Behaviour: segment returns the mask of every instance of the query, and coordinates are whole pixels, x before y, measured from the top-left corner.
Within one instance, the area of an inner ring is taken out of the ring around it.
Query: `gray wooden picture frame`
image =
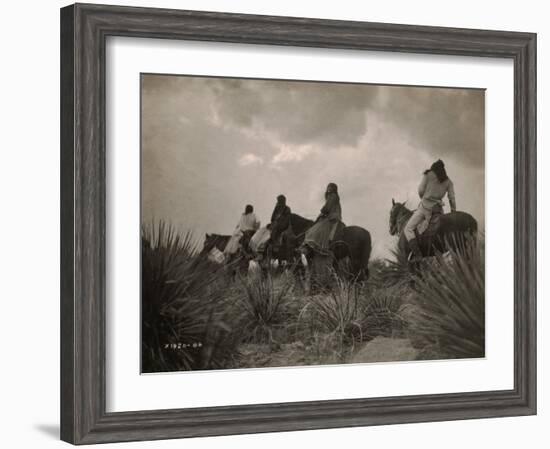
[[[474,30],[357,22],[79,4],[61,8],[61,439],[76,444],[82,444],[357,426],[526,415],[536,414],[536,35],[531,33]],[[120,36],[311,47],[511,58],[514,63],[514,140],[515,150],[514,193],[514,291],[514,388],[510,390],[363,399],[339,400],[110,413],[106,412],[105,329],[106,308],[105,237],[106,233],[105,50],[107,36]]]

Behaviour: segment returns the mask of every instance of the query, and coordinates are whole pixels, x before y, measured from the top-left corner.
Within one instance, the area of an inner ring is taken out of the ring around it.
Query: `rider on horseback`
[[[322,254],[328,254],[330,243],[334,237],[338,225],[342,220],[342,211],[336,183],[329,183],[325,193],[325,203],[320,212],[321,212],[315,223],[305,234],[304,245]]]
[[[260,227],[260,223],[253,211],[254,210],[252,205],[246,205],[244,213],[242,214],[238,223],[233,233],[224,250],[224,254],[228,255],[232,255],[236,253],[240,247],[241,239],[244,235],[252,234]]]
[[[290,222],[291,209],[286,204],[286,197],[282,194],[277,197],[277,202],[272,214],[271,219],[271,233],[273,244],[278,247],[281,243],[283,238],[283,233],[289,228]]]
[[[453,183],[446,173],[444,162],[439,159],[431,165],[430,169],[424,172],[418,191],[421,200],[416,210],[407,223],[404,229],[404,233],[415,259],[422,259],[422,253],[418,244],[415,231],[421,223],[429,224],[432,214],[442,213],[442,200],[447,194],[452,212],[456,212],[456,205],[454,188]]]

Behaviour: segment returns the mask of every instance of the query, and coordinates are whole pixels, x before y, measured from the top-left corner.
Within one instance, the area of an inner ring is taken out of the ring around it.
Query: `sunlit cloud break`
[[[313,145],[281,145],[279,152],[273,156],[272,161],[273,164],[277,164],[285,162],[300,162],[314,151]]]
[[[262,165],[264,161],[262,157],[259,156],[252,153],[246,153],[239,158],[238,164],[243,167],[253,165]]]
[[[423,172],[438,158],[443,159],[455,187],[458,209],[473,214],[483,230],[485,211],[484,91],[477,89],[458,89],[274,80],[243,80],[162,75],[147,75],[142,78],[142,206],[144,220],[161,218],[181,227],[193,227],[199,236],[208,233],[230,234],[247,204],[253,205],[255,214],[264,223],[269,222],[278,194],[284,194],[293,212],[314,220],[324,203],[324,190],[331,181],[339,186],[344,223],[363,227],[371,233],[375,255],[387,253],[386,241],[393,242],[387,227],[392,198],[414,208],[418,205],[417,187]]]

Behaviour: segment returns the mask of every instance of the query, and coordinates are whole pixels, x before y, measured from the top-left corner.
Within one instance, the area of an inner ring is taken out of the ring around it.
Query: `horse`
[[[368,278],[368,264],[372,248],[372,243],[370,233],[365,229],[358,226],[345,226],[339,235],[338,232],[333,242],[331,242],[330,248],[332,261],[335,266],[344,261],[349,259],[349,275],[360,280]],[[283,241],[278,249],[272,247],[272,257],[279,258],[279,260],[286,260],[292,263],[302,256],[297,251],[302,245],[304,241],[306,232],[315,222],[300,216],[300,215],[292,213],[290,217],[290,223],[289,227],[283,234]],[[315,253],[309,252],[306,257],[316,257]],[[277,241],[277,236],[272,236],[272,241]]]
[[[439,217],[439,224],[435,231],[426,236],[428,230],[418,238],[418,243],[424,258],[425,257],[433,256],[438,253],[443,253],[451,249],[458,250],[464,242],[464,237],[471,238],[476,238],[478,223],[473,216],[465,212],[457,211],[443,214]],[[407,208],[404,203],[400,203],[392,199],[392,207],[390,211],[389,226],[389,231],[390,235],[399,235],[398,250],[403,254],[408,256],[411,250],[408,242],[404,234],[404,230],[405,226],[412,215],[413,211]]]
[[[306,231],[314,224],[314,222],[295,213],[291,213],[289,219],[289,225],[287,229],[281,230],[276,227],[271,227],[271,238],[266,247],[266,249],[269,254],[270,258],[276,259],[280,262],[286,262],[292,264],[298,261],[299,257],[297,250],[302,244],[304,240]]]
[[[240,246],[239,250],[233,255],[225,258],[225,263],[234,278],[238,272],[245,272],[248,268],[249,262],[251,258],[249,247],[249,241],[254,231],[245,231],[239,242]],[[207,257],[213,249],[215,249],[223,253],[231,237],[230,235],[210,234],[206,233],[203,248],[200,254]]]
[[[206,233],[205,238],[201,252],[201,254],[208,254],[211,250],[215,248],[223,253],[231,236],[229,235],[212,234]]]

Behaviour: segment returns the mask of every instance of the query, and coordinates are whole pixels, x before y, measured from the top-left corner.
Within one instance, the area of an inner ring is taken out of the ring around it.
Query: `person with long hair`
[[[247,204],[244,212],[241,216],[237,225],[233,233],[224,250],[224,254],[229,255],[235,254],[239,248],[241,239],[245,233],[252,233],[259,229],[260,225],[260,222],[254,213],[253,205]]]
[[[286,202],[286,197],[281,194],[277,196],[277,201],[271,217],[271,237],[274,243],[277,247],[281,242],[282,238],[282,234],[289,228],[290,222],[291,209],[289,207]]]
[[[418,193],[421,200],[417,208],[409,220],[404,229],[404,233],[415,259],[421,259],[422,253],[416,239],[415,231],[421,223],[429,223],[433,213],[442,213],[442,199],[447,195],[452,212],[456,211],[456,202],[453,182],[448,176],[446,171],[444,162],[440,159],[432,164],[430,168],[424,172],[422,179],[418,188]]]
[[[329,254],[329,248],[331,240],[333,239],[338,225],[342,220],[342,210],[337,185],[334,183],[329,183],[325,193],[325,202],[315,223],[305,234],[304,243],[304,247],[308,247],[317,252],[324,254]]]

